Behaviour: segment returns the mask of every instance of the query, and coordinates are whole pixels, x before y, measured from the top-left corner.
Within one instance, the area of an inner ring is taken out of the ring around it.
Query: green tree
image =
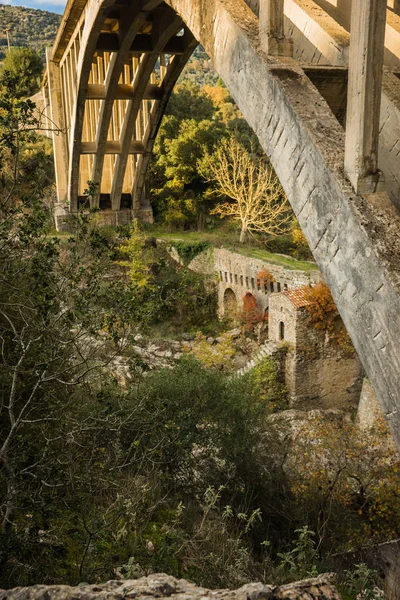
[[[166,108],[165,114],[173,116],[181,120],[192,119],[199,121],[212,119],[215,115],[216,109],[211,98],[196,84],[188,82],[177,85]]]
[[[156,198],[157,209],[163,216],[165,222],[173,227],[180,226],[195,225],[201,230],[208,210],[206,190],[203,178],[198,173],[197,162],[207,153],[212,152],[226,133],[225,128],[220,120],[200,120],[190,119],[179,121],[175,116],[169,116],[164,119],[155,148],[156,154],[152,169],[153,175],[157,174],[157,180],[153,180],[153,187],[152,191]]]
[[[22,47],[20,48],[13,48],[7,54],[3,62],[0,77],[0,85],[4,86],[10,90],[15,97],[19,98],[29,96],[37,92],[40,85],[40,80],[43,70],[43,64],[40,55],[33,49],[29,47]]]
[[[66,485],[67,472],[62,466],[63,460],[59,445],[72,436],[79,437],[80,420],[78,403],[84,388],[93,385],[92,374],[111,360],[120,336],[117,331],[119,320],[102,300],[104,275],[110,256],[107,246],[86,220],[81,220],[67,247],[48,235],[50,224],[49,213],[43,201],[43,178],[41,169],[26,169],[24,158],[33,140],[32,131],[37,125],[34,104],[5,95],[0,100],[0,163],[3,184],[0,193],[0,329],[1,351],[0,383],[2,398],[0,409],[0,564],[8,571],[16,555],[26,546],[29,557],[33,548],[38,549],[38,531],[46,528],[49,507],[57,495],[56,490]],[[105,357],[100,351],[106,342],[112,345]],[[101,332],[104,342],[95,343]]]
[[[119,247],[119,252],[123,258],[118,263],[128,270],[129,282],[121,290],[121,294],[117,293],[115,304],[127,322],[132,322],[143,330],[148,331],[155,327],[168,323],[171,331],[177,333],[198,327],[214,319],[216,314],[216,296],[214,288],[204,276],[177,265],[171,258],[164,246],[157,246],[155,239],[134,231],[129,238]]]
[[[218,85],[206,85],[201,88],[196,84],[186,81],[177,87],[168,104],[165,116],[159,131],[154,151],[154,157],[149,174],[149,188],[152,192],[156,217],[173,229],[192,228],[203,229],[206,225],[213,226],[217,219],[210,217],[210,210],[218,198],[211,187],[199,174],[198,163],[207,155],[213,153],[227,136],[232,136],[239,140],[247,147],[254,146],[259,154],[260,148],[254,135],[222,83]]]

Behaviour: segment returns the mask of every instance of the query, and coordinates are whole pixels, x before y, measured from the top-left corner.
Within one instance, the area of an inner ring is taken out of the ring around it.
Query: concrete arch
[[[400,333],[400,278],[397,264],[400,253],[400,219],[386,193],[374,194],[368,198],[357,196],[343,173],[344,155],[344,131],[327,104],[296,61],[283,57],[267,57],[261,49],[258,32],[258,19],[243,2],[209,1],[206,11],[201,0],[167,0],[169,5],[179,14],[212,59],[215,68],[255,133],[274,167],[309,243],[315,258],[327,282],[357,351],[381,401],[395,437],[400,447],[400,350],[398,344]]]
[[[78,199],[89,178],[99,184],[98,192],[91,198],[91,203],[98,207],[101,193],[110,193],[112,211],[120,211],[122,192],[131,194],[134,212],[143,213],[145,175],[158,129],[169,97],[182,70],[197,44],[193,36],[173,9],[160,0],[142,0],[129,4],[119,0],[89,0],[77,9],[74,3],[68,7],[52,52],[48,57],[47,80],[45,95],[50,97],[53,120],[69,131],[68,139],[54,139],[58,197],[59,205],[67,201],[71,212],[78,210]],[[108,172],[108,183],[103,185],[104,171]],[[60,171],[66,169],[68,174],[64,182]],[[155,70],[157,63],[159,76],[157,81]]]
[[[132,167],[133,186],[136,196],[136,209],[140,208],[148,159],[165,105],[178,74],[197,39],[204,46],[214,65],[270,159],[283,186],[341,314],[375,390],[380,398],[392,429],[400,447],[400,218],[385,193],[357,196],[344,174],[344,131],[326,102],[298,62],[291,58],[266,56],[260,45],[258,19],[242,0],[166,0],[166,4],[182,19],[187,33],[170,63],[170,79],[165,79],[169,68],[164,68],[162,84],[149,91],[152,106],[141,121],[144,131],[135,141],[127,134],[112,142],[109,153],[123,165],[128,141],[136,158]],[[120,16],[125,3],[112,0],[89,0],[85,8],[79,36],[80,44],[79,56],[69,62],[67,71],[73,112],[69,150],[69,196],[71,209],[76,211],[85,104],[88,94],[89,74],[94,53],[103,48],[104,36],[108,37],[109,51],[117,53],[123,42],[118,35],[101,33],[105,23],[115,12]],[[63,23],[61,38],[57,42],[52,57],[77,51],[67,41],[74,27],[72,20],[68,27]],[[119,85],[115,86],[118,70],[114,59],[113,85],[102,89],[95,101],[117,100]],[[159,0],[143,0],[139,11],[151,12],[164,6]],[[115,196],[113,208],[117,209],[123,168],[112,185]],[[125,106],[138,101],[130,84]],[[98,140],[101,150],[107,118],[104,125],[100,124]],[[154,52],[160,33],[150,40],[151,47],[147,54]],[[140,84],[141,103],[149,86]],[[170,40],[156,52],[167,53]],[[98,149],[96,143],[88,148],[94,155]]]
[[[74,103],[75,109],[72,113],[71,117],[70,142],[69,144],[70,150],[68,176],[68,200],[72,211],[77,210],[79,166],[80,160],[82,132],[87,85],[93,56],[96,46],[97,41],[109,7],[112,6],[112,0],[104,0],[101,2],[91,1],[87,7],[85,13],[85,17],[79,53],[76,65],[76,83]]]

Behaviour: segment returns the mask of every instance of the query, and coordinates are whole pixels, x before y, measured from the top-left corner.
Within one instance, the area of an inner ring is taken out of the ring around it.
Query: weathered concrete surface
[[[286,0],[285,5],[286,24],[287,34],[291,36],[294,42],[294,56],[298,61],[319,65],[324,64],[343,67],[348,66],[350,35],[346,30],[312,0]],[[400,208],[400,189],[399,146],[398,141],[400,137],[400,80],[386,69],[383,76],[383,84],[380,110],[379,167],[384,173],[388,191],[393,202]],[[342,112],[346,109],[347,97],[347,80],[344,86],[338,87],[337,82],[333,82],[333,91],[341,95]],[[335,110],[318,81],[313,81],[328,103],[341,123],[341,117]],[[400,35],[397,42],[393,44],[392,50],[397,52],[400,60]],[[387,32],[390,30],[387,23]]]
[[[294,60],[278,58],[269,60],[260,49],[258,34],[258,21],[247,6],[233,0],[210,0],[206,6],[199,0],[168,0],[169,4],[179,13],[197,39],[202,43],[243,114],[258,136],[273,165],[304,231],[319,266],[329,286],[359,356],[380,399],[399,446],[400,442],[400,220],[386,193],[364,198],[356,195],[343,173],[344,153],[344,132],[315,88]]]
[[[285,24],[287,35],[293,39],[294,47],[294,57],[301,62],[326,65],[347,66],[348,61],[350,38],[347,31],[312,0],[285,0]]]
[[[293,40],[294,56],[299,62],[317,65],[330,65],[344,68],[348,66],[350,38],[349,30],[342,26],[343,21],[336,12],[326,12],[326,2],[314,2],[314,0],[285,0],[285,34]],[[400,168],[399,164],[400,138],[400,81],[389,69],[385,69],[382,89],[378,164],[385,177],[385,183],[392,201],[400,208]],[[311,79],[326,100],[343,127],[347,101],[347,74],[343,73],[344,81],[340,82],[332,78],[332,73],[326,72],[326,80],[320,76]],[[400,17],[387,11],[385,65],[400,68]],[[256,0],[252,2],[247,2],[255,14],[258,14],[258,4]],[[346,8],[350,24],[350,3],[346,3]],[[332,96],[332,102],[325,91],[329,85],[328,94]]]
[[[36,585],[31,587],[13,589],[8,591],[0,590],[0,600],[122,600],[126,599],[145,600],[164,598],[168,597],[173,600],[337,600],[341,598],[336,589],[329,581],[332,577],[324,576],[278,587],[269,586],[258,583],[250,583],[236,590],[210,590],[199,587],[182,579],[178,579],[162,574],[154,574],[137,580],[111,581],[103,584],[77,587]]]
[[[380,179],[378,167],[379,125],[382,88],[382,79],[385,31],[386,25],[386,0],[352,0],[351,35],[349,55],[347,107],[345,149],[345,167],[346,173],[357,193],[371,193],[377,191]]]
[[[285,16],[289,17],[288,7],[293,8],[296,4],[303,7],[308,5],[312,11],[314,16],[321,15],[321,19],[327,22],[334,23],[344,31],[349,33],[350,27],[352,2],[348,0],[285,0]],[[396,68],[400,68],[400,4],[399,0],[388,0],[386,16],[385,51],[385,64],[390,67]],[[259,6],[260,0],[246,0],[246,2],[257,16],[259,13]],[[317,31],[312,24],[308,23],[305,27],[304,32],[307,32],[307,37],[311,30]],[[286,20],[286,35],[292,35]]]

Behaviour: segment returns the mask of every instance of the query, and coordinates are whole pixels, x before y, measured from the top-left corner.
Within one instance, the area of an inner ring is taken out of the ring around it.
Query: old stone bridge
[[[197,43],[201,43],[270,158],[310,244],[316,260],[328,284],[369,377],[379,397],[397,441],[400,447],[400,221],[397,209],[400,203],[400,82],[396,71],[400,66],[400,15],[397,4],[387,5],[386,0],[352,0],[350,17],[350,0],[250,0],[248,5],[242,0],[69,0],[53,49],[49,52],[43,92],[48,120],[63,131],[53,135],[58,199],[57,218],[60,225],[66,213],[77,211],[87,180],[100,182],[99,193],[91,201],[103,209],[112,223],[124,222],[133,214],[145,218],[151,210],[145,198],[145,176],[157,130],[171,91]]]

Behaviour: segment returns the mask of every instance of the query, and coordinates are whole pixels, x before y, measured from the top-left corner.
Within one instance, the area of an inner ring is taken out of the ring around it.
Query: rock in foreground
[[[236,590],[208,590],[197,586],[182,579],[178,579],[162,574],[154,574],[137,580],[111,581],[103,584],[74,587],[59,585],[50,586],[42,585],[16,588],[9,590],[0,590],[0,600],[126,600],[130,599],[141,600],[148,600],[166,598],[173,600],[342,600],[339,594],[329,581],[329,576],[323,576],[277,587],[255,583],[248,584]]]

